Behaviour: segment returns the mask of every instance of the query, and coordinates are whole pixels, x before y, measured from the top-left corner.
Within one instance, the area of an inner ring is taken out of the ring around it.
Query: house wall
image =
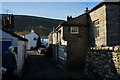
[[[69,26],[65,27],[64,26],[64,30],[63,28],[64,32],[63,35],[65,40],[67,41],[67,54],[68,66],[71,66],[75,68],[79,68],[84,66],[85,58],[87,50],[88,44],[87,40],[88,42],[88,36],[87,38],[88,34],[88,28],[86,27],[80,27],[79,25],[79,34],[71,34],[70,31],[70,26],[68,27]]]
[[[53,48],[52,46],[53,52],[53,59],[55,63],[61,65],[62,67],[66,66],[65,63],[66,60],[64,60],[64,52],[63,54],[64,50],[64,47],[67,46],[67,40],[66,42],[63,38],[63,27],[60,27],[60,28],[53,33],[52,32],[53,40]],[[64,64],[64,65],[63,66],[63,64]]]
[[[14,37],[7,33],[1,30],[0,29],[0,34],[1,32],[2,36],[0,36],[0,42],[1,48],[0,49],[2,52],[2,42],[3,40],[5,44],[3,44],[3,47],[5,47],[3,51],[7,51],[9,47],[9,46],[13,46],[17,47],[18,45],[18,38]],[[12,42],[8,45],[4,45],[7,44],[8,44],[8,42]]]
[[[27,53],[26,49],[27,51],[27,43],[24,41],[19,40],[18,43],[18,49],[17,62],[17,74],[19,75],[22,71],[25,59]]]
[[[120,13],[120,5],[117,3],[108,3],[110,4],[106,4],[106,12],[107,26],[107,45],[111,46],[116,45],[120,45],[120,17],[119,19]]]
[[[27,49],[30,50],[32,46],[34,48],[36,45],[37,40],[38,36],[36,33],[32,32],[32,33],[25,35],[25,38],[29,40],[28,41]],[[36,40],[33,39],[36,38]]]
[[[53,41],[53,45],[56,44],[57,44],[57,36],[58,38],[57,32],[54,32],[52,35]]]
[[[25,57],[28,57],[26,56],[27,55],[27,51],[26,50],[27,50],[27,42],[24,41],[18,40],[18,38],[11,36],[11,35],[5,32],[0,30],[0,33],[2,33],[2,36],[0,36],[0,45],[2,45],[1,41],[11,41],[11,46],[17,47],[18,49],[17,49],[18,51],[17,51],[16,60],[17,60],[17,74],[20,74],[22,70],[24,64],[24,59],[25,59]],[[2,48],[0,48],[1,50]],[[1,51],[2,52],[2,50]],[[1,47],[2,47],[2,46]]]
[[[53,62],[56,64],[58,64],[58,48],[57,39],[58,37],[57,32],[52,33],[52,37],[51,35],[52,39],[52,44],[53,56]]]
[[[60,35],[61,39],[61,45],[67,46],[67,42],[64,38],[64,27],[61,27],[61,37]]]
[[[90,16],[90,20],[89,23],[92,23],[91,27],[92,27],[92,29],[94,29],[95,26],[93,24],[94,21],[99,19],[99,37],[95,38],[95,44],[96,46],[107,45],[107,36],[106,33],[107,31],[106,31],[106,6],[105,5],[103,5],[99,8],[89,13]],[[94,31],[94,30],[93,30]]]
[[[48,37],[48,44],[52,44],[53,42],[52,33],[50,33]]]
[[[59,45],[56,44],[52,45],[53,58],[53,62],[56,64],[58,64],[58,46]]]
[[[57,54],[58,58],[58,63],[61,67],[66,68],[67,68],[67,53],[68,55],[67,51],[66,46],[62,45],[58,45],[58,54],[57,52],[58,56]]]

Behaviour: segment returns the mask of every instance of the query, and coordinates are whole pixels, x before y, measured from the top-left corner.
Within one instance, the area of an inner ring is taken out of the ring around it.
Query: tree
[[[36,47],[37,49],[41,47],[41,40],[40,36],[39,36],[36,43]]]

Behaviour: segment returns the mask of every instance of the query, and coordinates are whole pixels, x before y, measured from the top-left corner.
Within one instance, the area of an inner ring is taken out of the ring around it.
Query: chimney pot
[[[33,30],[31,30],[31,33],[35,31]]]
[[[86,7],[86,11],[85,9],[84,13],[88,13],[89,9],[88,11],[88,7]]]
[[[67,16],[67,20],[68,22],[71,18],[72,20],[72,16]]]

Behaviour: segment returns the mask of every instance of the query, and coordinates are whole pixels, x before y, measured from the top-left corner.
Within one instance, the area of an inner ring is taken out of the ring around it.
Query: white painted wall
[[[20,74],[23,68],[24,63],[25,59],[25,57],[27,53],[26,54],[27,50],[26,52],[27,48],[26,50],[27,46],[26,48],[27,45],[25,41],[18,41],[18,53],[17,57],[18,55],[17,62],[17,74]]]
[[[64,29],[63,31],[64,28],[62,27],[60,28],[61,32],[54,32],[52,36],[53,40],[53,44],[57,44],[57,39],[58,37],[58,42],[62,43],[60,44],[63,45],[67,46],[67,40],[66,42],[63,38]],[[58,35],[57,36],[57,34],[58,34]]]
[[[38,36],[36,33],[32,32],[31,33],[24,36],[27,40],[28,38],[28,42],[27,49],[30,50],[32,48],[30,47],[35,47],[36,45],[37,40]],[[33,39],[36,38],[36,40]]]
[[[57,44],[57,33],[55,31],[52,36],[53,38],[53,44]]]
[[[26,50],[27,46],[27,42],[19,40],[17,39],[19,38],[14,37],[7,33],[1,30],[0,29],[0,33],[2,33],[2,36],[0,36],[0,41],[11,41],[12,45],[11,43],[11,46],[14,46],[18,48],[18,52],[16,56],[17,64],[17,74],[21,74],[20,73],[22,69],[24,64],[24,60],[27,54],[27,48]],[[0,49],[2,53],[2,51],[1,49],[3,48]],[[2,45],[1,43],[0,45]]]
[[[62,30],[65,28],[61,27],[61,37],[60,35],[61,39],[61,45],[63,45],[67,46],[67,40],[66,42],[63,38],[63,34],[65,30]]]

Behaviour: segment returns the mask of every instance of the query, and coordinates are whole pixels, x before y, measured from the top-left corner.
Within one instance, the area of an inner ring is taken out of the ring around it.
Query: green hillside
[[[28,31],[26,32],[31,31],[31,29],[35,30],[35,32],[41,36],[47,36],[48,35],[51,30],[52,32],[53,27],[57,27],[63,20],[52,19],[40,17],[31,16],[23,15],[14,15],[14,22],[15,32],[21,32],[22,31],[23,32]],[[1,16],[4,18],[6,15]]]

